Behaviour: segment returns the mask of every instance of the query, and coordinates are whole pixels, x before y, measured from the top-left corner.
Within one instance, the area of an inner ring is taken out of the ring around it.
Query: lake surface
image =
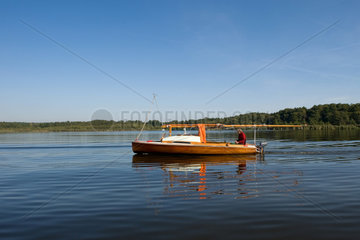
[[[268,141],[264,156],[221,156],[215,157],[195,156],[161,156],[133,155],[130,142],[136,137],[137,132],[48,133],[0,134],[0,239],[285,239],[358,239],[360,233],[360,131],[264,131],[258,133],[257,141]],[[227,131],[208,132],[208,138],[214,140],[235,140],[237,134]],[[157,131],[143,133],[143,139],[159,139],[162,133]],[[252,132],[247,132],[248,142],[252,141]]]

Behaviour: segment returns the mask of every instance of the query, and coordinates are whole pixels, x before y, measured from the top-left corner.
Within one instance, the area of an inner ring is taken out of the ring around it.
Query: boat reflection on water
[[[133,158],[132,166],[138,170],[144,170],[148,173],[161,169],[164,174],[164,193],[171,196],[177,196],[189,198],[196,197],[203,199],[209,198],[213,195],[226,194],[235,194],[245,198],[257,196],[257,190],[252,186],[256,179],[256,164],[265,162],[263,156],[259,155],[190,155],[147,155],[135,154]]]

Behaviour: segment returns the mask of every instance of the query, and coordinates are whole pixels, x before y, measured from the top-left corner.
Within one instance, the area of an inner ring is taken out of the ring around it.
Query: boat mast
[[[256,127],[254,123],[254,145],[256,145]]]

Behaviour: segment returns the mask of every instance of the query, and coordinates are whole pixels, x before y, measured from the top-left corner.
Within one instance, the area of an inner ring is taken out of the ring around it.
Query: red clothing
[[[239,139],[235,142],[239,143],[237,144],[241,144],[245,145],[246,143],[246,136],[244,132],[240,132],[238,138]]]

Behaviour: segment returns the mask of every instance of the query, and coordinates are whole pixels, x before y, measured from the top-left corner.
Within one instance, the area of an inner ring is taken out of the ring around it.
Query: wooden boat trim
[[[144,153],[167,154],[177,154],[214,155],[221,155],[228,154],[232,155],[247,154],[255,154],[261,151],[254,145],[232,145],[225,143],[216,143],[212,144],[206,143],[201,144],[177,143],[148,142],[144,141],[133,141],[132,144],[132,148],[135,153]]]
[[[256,146],[252,144],[243,145],[237,144],[219,143],[215,142],[211,143],[198,144],[200,143],[180,143],[162,142],[155,142],[139,141],[135,141],[132,143],[139,143],[153,145],[159,145],[178,146],[197,147],[221,147],[240,148],[256,148]]]
[[[295,124],[289,125],[283,125],[279,124],[275,125],[259,124],[233,124],[235,125],[223,124],[218,123],[216,124],[201,124],[204,125],[206,127],[221,128],[219,127],[228,128],[239,128],[243,127],[250,128],[254,127],[258,128],[260,127],[279,128],[297,128],[304,127],[304,125],[293,125]],[[198,127],[199,124],[165,124],[160,127],[164,128],[194,128]]]

